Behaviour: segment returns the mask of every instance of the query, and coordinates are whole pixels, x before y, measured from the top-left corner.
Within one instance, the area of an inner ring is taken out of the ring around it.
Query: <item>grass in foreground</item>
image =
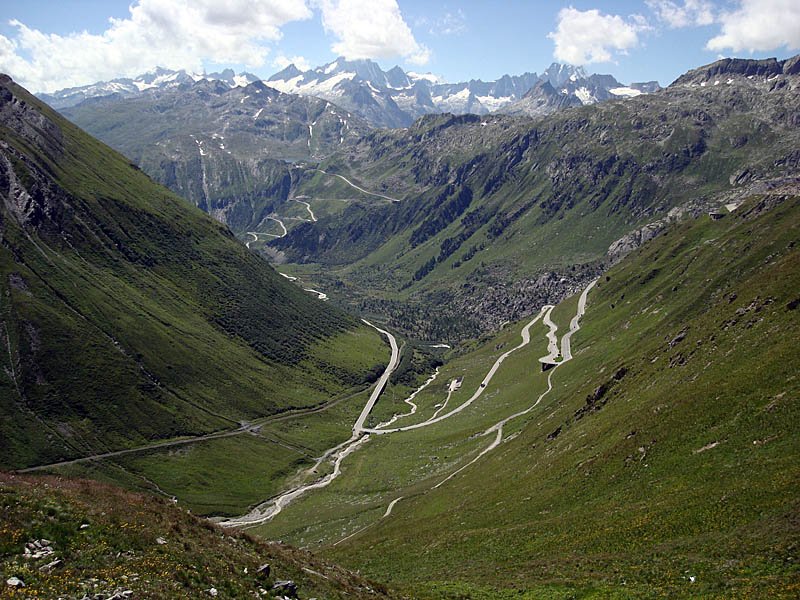
[[[248,535],[223,530],[165,501],[124,491],[101,483],[48,477],[14,476],[0,473],[0,571],[3,587],[0,595],[5,598],[76,598],[104,596],[130,591],[131,597],[161,599],[211,597],[214,588],[217,598],[276,597],[281,595],[271,587],[279,580],[294,580],[301,598],[388,598],[385,588],[288,546],[260,541]],[[41,540],[53,553],[37,558],[25,558],[25,546]],[[6,580],[13,577],[20,579],[26,587],[16,588],[6,585]],[[259,566],[270,564],[269,575],[258,573]]]

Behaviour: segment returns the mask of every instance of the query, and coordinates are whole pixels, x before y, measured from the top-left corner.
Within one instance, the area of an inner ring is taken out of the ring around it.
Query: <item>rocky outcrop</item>
[[[23,154],[5,140],[0,140],[0,195],[7,211],[23,227],[58,231],[70,203],[68,195],[53,182],[52,178],[46,171],[49,167],[45,164],[40,164],[31,156]],[[0,122],[16,137],[32,147],[42,148],[47,156],[58,157],[63,154],[63,134],[60,128],[44,113],[34,108],[13,93],[7,86],[12,83],[9,77],[0,74]]]
[[[758,60],[750,59],[728,58],[722,59],[708,65],[691,70],[678,78],[670,86],[695,85],[701,85],[705,83],[720,81],[733,77],[738,78],[746,78],[763,80],[782,75],[795,75],[800,73],[800,54],[791,58],[780,61],[774,58]]]

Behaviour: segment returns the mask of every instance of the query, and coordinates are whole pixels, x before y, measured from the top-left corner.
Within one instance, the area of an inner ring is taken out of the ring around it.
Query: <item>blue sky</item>
[[[230,66],[266,77],[290,61],[313,67],[326,63],[343,54],[350,58],[372,58],[385,68],[398,64],[407,70],[433,73],[450,82],[473,78],[494,79],[506,73],[540,72],[554,61],[582,64],[591,72],[610,73],[625,83],[655,79],[665,85],[687,70],[725,56],[786,58],[800,51],[800,0],[639,0],[554,2],[513,0],[446,2],[413,0],[48,0],[0,1],[0,68],[34,91],[47,91],[123,76],[134,76],[159,65],[198,71]]]

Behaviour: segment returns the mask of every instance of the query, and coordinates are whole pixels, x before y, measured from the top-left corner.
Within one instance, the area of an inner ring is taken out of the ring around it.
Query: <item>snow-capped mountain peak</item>
[[[541,74],[504,75],[493,81],[472,80],[458,83],[448,83],[430,73],[405,72],[399,65],[384,72],[377,63],[367,59],[350,60],[340,57],[329,63],[304,72],[292,63],[265,81],[266,85],[281,92],[322,98],[356,114],[377,126],[406,127],[419,117],[427,114],[444,112],[486,114],[490,112],[502,112],[537,115],[575,105],[596,103],[615,98],[626,98],[659,90],[657,82],[623,85],[610,75],[587,74],[583,67],[553,63]],[[236,73],[229,68],[218,73],[200,74],[169,70],[160,67],[135,78],[125,78],[41,95],[42,99],[58,109],[77,104],[89,98],[113,95],[124,98],[205,80],[216,82],[223,88],[245,87],[261,79],[249,73]],[[548,86],[537,85],[545,82]]]
[[[190,73],[184,70],[176,71],[159,67],[134,78],[121,78],[89,85],[65,89],[49,94],[40,94],[42,99],[56,109],[60,109],[75,105],[88,99],[113,95],[117,95],[124,98],[131,97],[157,89],[165,89],[179,86],[183,84],[191,84],[204,79],[211,81],[219,81],[232,88],[245,86],[260,79],[251,73],[241,73],[237,75],[232,69],[226,69],[220,73],[204,74]]]

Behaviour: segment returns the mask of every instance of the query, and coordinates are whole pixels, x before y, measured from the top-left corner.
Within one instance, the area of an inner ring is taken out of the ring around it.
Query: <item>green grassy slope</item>
[[[379,335],[287,282],[235,240],[227,229],[154,183],[120,156],[53,112],[5,77],[0,86],[0,186],[3,196],[0,259],[0,337],[2,341],[0,388],[0,466],[21,467],[139,444],[154,439],[204,433],[291,408],[316,405],[365,382],[375,366],[386,359]],[[342,344],[330,345],[335,336]]]
[[[797,562],[800,523],[797,519],[800,448],[795,429],[798,421],[800,306],[800,198],[791,190],[753,199],[717,223],[706,217],[671,229],[608,272],[589,296],[588,310],[573,341],[574,359],[553,373],[554,390],[531,414],[508,424],[499,447],[435,490],[434,486],[489,444],[489,437],[475,436],[503,416],[530,405],[546,384],[535,360],[545,353],[544,328],[533,329],[539,343],[509,358],[487,390],[485,399],[441,425],[375,438],[366,450],[349,457],[343,476],[323,492],[310,496],[261,529],[263,534],[313,546],[323,543],[327,554],[370,575],[394,582],[419,598],[689,597],[693,598],[796,597],[800,580]],[[420,396],[422,413],[443,399],[446,382],[455,375],[465,375],[463,399],[473,391],[495,357],[519,340],[516,326],[475,351],[444,366],[439,381]],[[576,304],[552,312],[562,334]],[[391,499],[404,496],[389,517],[381,519]]]
[[[2,598],[57,598],[108,597],[129,592],[128,597],[162,599],[211,597],[213,587],[217,598],[282,597],[279,589],[271,589],[279,581],[293,580],[300,598],[392,598],[382,586],[284,545],[259,541],[250,536],[222,530],[164,501],[127,492],[96,482],[55,478],[11,476],[0,473],[0,571],[3,583]],[[38,558],[25,558],[26,545],[45,539],[52,553]],[[14,576],[25,584],[25,588],[13,588],[5,582]],[[267,574],[257,572],[265,564],[271,566]]]

